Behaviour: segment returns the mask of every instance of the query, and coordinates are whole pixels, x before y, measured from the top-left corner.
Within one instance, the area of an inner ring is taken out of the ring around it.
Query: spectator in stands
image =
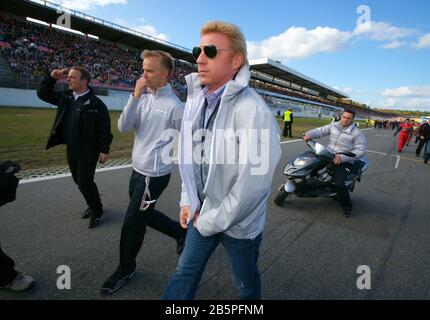
[[[88,207],[82,215],[82,218],[90,218],[89,228],[94,228],[100,221],[103,214],[103,209],[98,189],[95,183],[94,178],[97,162],[104,163],[108,160],[108,154],[113,137],[111,133],[110,117],[106,105],[94,93],[89,84],[91,80],[89,72],[81,67],[75,66],[69,69],[58,70],[54,69],[51,74],[43,79],[37,93],[39,98],[48,103],[58,106],[57,113],[46,149],[62,144],[67,144],[67,160],[74,181],[78,186],[87,203]],[[55,82],[67,76],[69,91],[59,92],[54,91]]]
[[[230,259],[234,282],[240,290],[240,299],[261,299],[260,274],[258,270],[258,257],[266,213],[267,200],[270,193],[273,175],[281,153],[275,119],[265,103],[249,86],[250,73],[248,65],[245,39],[239,28],[234,25],[222,22],[208,22],[202,27],[200,45],[192,50],[200,73],[187,76],[189,88],[194,93],[188,96],[183,123],[190,124],[181,130],[179,151],[180,168],[183,185],[181,200],[180,222],[183,227],[188,229],[185,248],[175,273],[168,284],[163,299],[193,299],[208,260],[218,245],[222,243]],[[224,143],[211,144],[211,134],[205,134],[201,141],[206,141],[201,151],[201,145],[193,142],[192,136],[204,129],[213,132],[224,132],[236,130],[244,133],[243,139],[238,140],[237,148],[229,148],[229,159],[236,159],[236,165],[226,164]],[[247,130],[256,131],[258,136],[262,130],[267,132],[269,136],[259,141],[262,150],[266,150],[265,173],[253,172],[251,164],[246,155],[256,145],[244,137]],[[204,159],[218,159],[217,163],[208,162]]]
[[[171,160],[166,163],[162,157],[164,149],[172,142],[168,135],[170,130],[180,130],[183,111],[183,105],[174,93],[168,82],[174,68],[173,59],[168,53],[161,51],[144,51],[142,55],[143,63],[143,76],[137,81],[135,89],[123,111],[118,121],[119,132],[135,131],[135,138],[132,157],[133,171],[130,178],[129,189],[130,201],[121,231],[119,264],[115,272],[103,283],[100,291],[104,294],[110,294],[120,289],[135,273],[137,255],[142,245],[147,225],[175,239],[177,243],[177,254],[181,253],[185,244],[186,231],[180,224],[155,209],[156,202],[168,184],[172,168]],[[147,93],[143,92],[147,89]]]
[[[45,66],[51,66],[57,69],[61,69],[68,65],[74,65],[79,64],[89,71],[93,80],[93,85],[131,91],[140,73],[139,55],[137,50],[104,43],[81,36],[74,35],[61,31],[27,22],[22,22],[11,19],[0,20],[0,50],[9,62],[13,71],[17,73],[19,79],[40,81],[42,73],[48,72]],[[175,73],[172,77],[172,87],[183,101],[186,97],[186,92],[184,76],[193,70],[193,66],[177,61]]]

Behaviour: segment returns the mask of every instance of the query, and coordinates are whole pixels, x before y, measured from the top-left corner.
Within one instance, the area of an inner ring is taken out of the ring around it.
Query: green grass
[[[55,117],[56,109],[15,108],[0,107],[0,161],[9,160],[16,161],[21,164],[23,170],[66,165],[65,152],[65,145],[57,146],[47,151],[45,149],[50,130]],[[117,122],[121,112],[119,111],[110,111],[112,131],[114,138],[111,148],[110,157],[113,159],[119,159],[130,158],[134,137],[133,133],[125,134],[120,133],[117,128]]]
[[[9,160],[16,161],[21,164],[23,170],[66,165],[65,152],[65,146],[61,145],[46,151],[45,148],[48,136],[56,113],[56,109],[14,108],[4,107],[0,107],[0,161]],[[130,158],[133,144],[134,137],[134,133],[124,134],[120,133],[117,128],[117,122],[121,112],[119,111],[110,111],[112,130],[114,137],[110,154],[111,159],[125,159]],[[305,132],[309,130],[329,123],[331,119],[296,118],[293,127],[293,134],[294,138],[299,138]],[[281,129],[284,127],[281,119],[277,119]]]

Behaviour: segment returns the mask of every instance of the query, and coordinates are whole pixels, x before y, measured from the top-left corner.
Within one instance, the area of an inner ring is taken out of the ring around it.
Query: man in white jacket
[[[250,72],[247,57],[245,37],[237,26],[227,23],[215,21],[206,23],[201,30],[201,43],[192,50],[198,66],[198,73],[187,76],[188,93],[179,142],[179,167],[182,180],[182,187],[180,219],[181,225],[188,230],[184,251],[179,261],[176,273],[171,277],[162,299],[193,299],[208,259],[221,242],[230,258],[234,283],[240,290],[240,299],[261,299],[260,273],[257,265],[260,245],[266,217],[267,200],[271,192],[273,174],[281,155],[279,129],[271,112],[261,97],[249,86]]]
[[[143,63],[143,76],[137,81],[135,89],[123,111],[118,121],[119,132],[135,131],[135,137],[132,156],[133,171],[129,183],[129,191],[130,201],[121,231],[120,248],[120,259],[118,268],[104,283],[101,288],[102,294],[110,294],[118,290],[135,274],[136,262],[136,257],[143,243],[146,227],[149,226],[177,240],[177,254],[182,253],[186,235],[186,230],[181,228],[180,224],[155,209],[156,202],[168,184],[172,167],[172,162],[169,154],[172,150],[172,130],[180,131],[183,112],[183,105],[167,83],[173,71],[173,60],[169,53],[157,50],[155,51],[144,51],[142,55]],[[145,89],[149,92],[144,94]]]

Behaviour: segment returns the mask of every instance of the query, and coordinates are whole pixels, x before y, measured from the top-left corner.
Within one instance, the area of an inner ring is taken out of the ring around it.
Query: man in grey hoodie
[[[121,231],[120,248],[120,259],[118,268],[104,283],[101,288],[102,294],[110,294],[118,290],[135,274],[136,262],[136,257],[143,243],[146,227],[149,226],[177,240],[177,254],[182,253],[186,235],[186,230],[181,228],[180,224],[155,209],[156,202],[168,184],[172,167],[172,161],[169,155],[172,150],[172,131],[179,132],[181,124],[183,111],[183,105],[173,92],[168,81],[173,71],[174,64],[173,59],[168,53],[161,51],[146,51],[142,52],[143,66],[143,76],[137,81],[135,89],[123,111],[118,121],[119,132],[135,131],[135,137],[132,156],[133,171],[130,179],[129,188],[130,201]]]
[[[179,167],[182,180],[182,188],[180,218],[181,225],[188,230],[184,251],[179,261],[177,271],[172,277],[162,298],[170,300],[194,298],[206,264],[216,247],[221,243],[226,250],[230,259],[234,283],[240,291],[240,299],[261,299],[260,274],[258,268],[259,248],[265,223],[267,208],[267,200],[271,192],[273,175],[281,154],[279,128],[270,110],[261,97],[249,86],[250,72],[247,57],[245,37],[237,26],[227,23],[217,21],[206,23],[201,30],[201,43],[192,50],[198,66],[198,72],[187,76],[188,94],[179,141]],[[261,159],[257,159],[256,154],[261,155]]]

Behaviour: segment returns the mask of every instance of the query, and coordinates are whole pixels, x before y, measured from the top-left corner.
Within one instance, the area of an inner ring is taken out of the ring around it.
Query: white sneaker
[[[30,286],[34,281],[32,277],[21,272],[19,272],[15,278],[10,284],[6,286],[0,287],[2,289],[8,289],[14,291],[23,291],[29,288]]]

